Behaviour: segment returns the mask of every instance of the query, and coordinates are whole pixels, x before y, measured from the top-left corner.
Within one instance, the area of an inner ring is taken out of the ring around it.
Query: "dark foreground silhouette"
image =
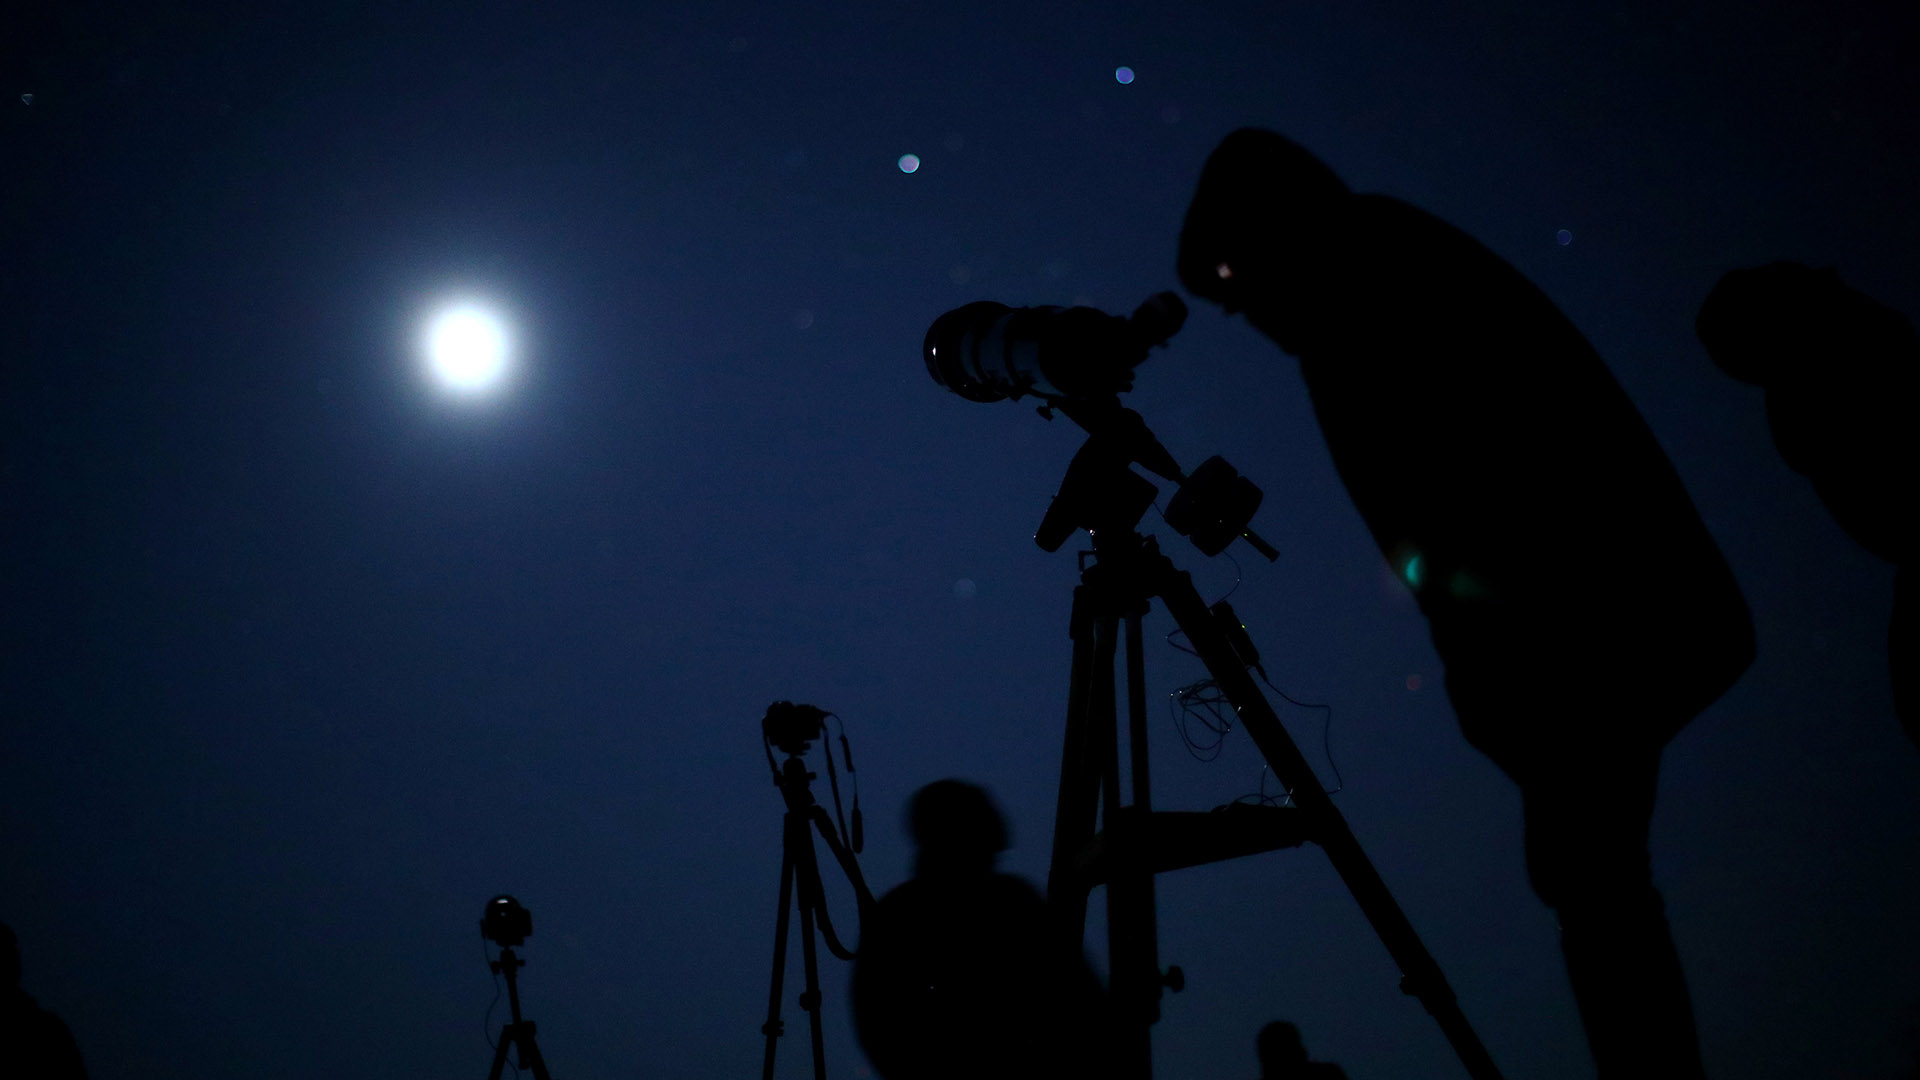
[[[56,1015],[40,1007],[21,987],[22,967],[16,934],[6,924],[0,924],[0,1075],[28,1080],[84,1080],[86,1075],[79,1049],[67,1025]]]
[[[1263,1027],[1257,1037],[1256,1048],[1261,1068],[1261,1080],[1346,1080],[1346,1073],[1337,1064],[1309,1061],[1298,1026],[1284,1021],[1275,1021]]]
[[[1920,745],[1920,703],[1914,681],[1920,668],[1913,625],[1913,564],[1920,545],[1920,337],[1905,316],[1845,285],[1835,270],[1783,262],[1728,272],[1709,294],[1699,313],[1695,329],[1716,365],[1730,376],[1765,389],[1765,406],[1776,447],[1789,467],[1806,476],[1837,522],[1861,546],[1898,566],[1888,648],[1895,709],[1910,739]]]
[[[857,1036],[876,1070],[886,1079],[1099,1076],[1107,1071],[1103,1053],[1104,995],[1081,954],[1063,952],[1050,928],[1044,901],[1028,883],[995,870],[997,856],[1009,843],[1005,822],[983,789],[957,780],[942,780],[917,791],[909,808],[909,829],[917,847],[915,876],[880,899],[864,926],[852,974],[852,1013]]]
[[[1430,214],[1386,196],[1355,194],[1305,149],[1271,132],[1244,130],[1229,137],[1208,160],[1181,235],[1179,275],[1188,290],[1238,313],[1296,358],[1338,472],[1382,552],[1417,597],[1447,671],[1447,689],[1465,736],[1521,786],[1531,885],[1559,915],[1565,963],[1602,1077],[1699,1077],[1701,1070],[1690,1000],[1651,872],[1647,844],[1660,752],[1672,735],[1731,686],[1753,659],[1752,623],[1732,575],[1657,441],[1590,345],[1543,293],[1480,243]]]

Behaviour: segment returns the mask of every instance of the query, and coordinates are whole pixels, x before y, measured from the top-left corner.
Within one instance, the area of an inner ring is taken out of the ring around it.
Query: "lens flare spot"
[[[1406,676],[1405,684],[1408,691],[1417,691],[1421,688],[1423,680],[1421,676],[1417,673],[1413,673]]]
[[[1488,594],[1486,587],[1480,580],[1461,570],[1453,574],[1448,583],[1448,591],[1456,598],[1469,600],[1484,599]]]
[[[1407,559],[1402,570],[1402,576],[1409,586],[1417,590],[1422,587],[1425,577],[1425,570],[1424,561],[1422,555],[1414,554]]]
[[[900,171],[906,174],[916,173],[921,164],[921,159],[915,154],[909,153],[903,155],[898,158],[897,164]]]
[[[1129,85],[1135,80],[1135,72],[1130,67],[1122,66],[1116,69],[1114,75],[1116,82],[1122,85]]]
[[[960,578],[954,583],[953,594],[957,599],[970,600],[977,596],[978,588],[976,583],[970,578]]]
[[[1573,235],[1570,230],[1565,229],[1561,229],[1556,232],[1556,241],[1561,246],[1567,246],[1571,244],[1573,240]]]

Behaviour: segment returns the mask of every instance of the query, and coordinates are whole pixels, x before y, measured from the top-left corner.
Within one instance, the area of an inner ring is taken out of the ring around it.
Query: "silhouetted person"
[[[1256,1047],[1261,1069],[1261,1080],[1347,1080],[1344,1071],[1336,1064],[1310,1061],[1297,1026],[1286,1021],[1274,1021],[1263,1027],[1258,1034]]]
[[[17,938],[11,928],[0,922],[0,1075],[27,1080],[84,1080],[86,1075],[79,1049],[67,1025],[57,1016],[41,1007],[20,987],[22,968]]]
[[[1240,130],[1209,157],[1184,226],[1178,271],[1188,290],[1238,313],[1297,359],[1336,469],[1381,550],[1426,614],[1463,734],[1517,782],[1523,792],[1528,870],[1535,892],[1558,913],[1565,961],[1592,1051],[1603,1077],[1701,1076],[1692,1009],[1649,864],[1648,837],[1660,754],[1668,739],[1737,680],[1753,658],[1752,622],[1732,576],[1660,446],[1590,345],[1546,296],[1501,258],[1444,221],[1388,196],[1356,194],[1305,149],[1269,131]]]
[[[1835,270],[1781,262],[1727,273],[1709,294],[1699,313],[1695,329],[1716,365],[1730,376],[1765,389],[1765,405],[1775,444],[1788,466],[1806,476],[1842,528],[1863,547],[1898,566],[1888,643],[1895,709],[1910,738],[1920,745],[1920,706],[1914,681],[1920,666],[1913,626],[1913,564],[1920,545],[1920,337],[1906,317],[1842,283]]]
[[[942,780],[919,789],[909,807],[909,830],[918,848],[914,877],[879,900],[864,926],[852,974],[852,1014],[857,1034],[875,1069],[886,1079],[1098,1076],[1103,1072],[1100,1027],[1104,1010],[1103,993],[1081,954],[1064,954],[1041,897],[1027,882],[995,871],[997,855],[1009,845],[1006,824],[983,788],[957,780]]]

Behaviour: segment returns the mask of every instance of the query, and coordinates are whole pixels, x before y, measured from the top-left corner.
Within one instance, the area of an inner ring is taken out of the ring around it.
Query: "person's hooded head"
[[[1696,319],[1696,333],[1717,367],[1742,382],[1765,387],[1792,364],[1819,362],[1823,352],[1829,351],[1835,336],[1847,330],[1856,295],[1840,279],[1834,268],[1817,268],[1785,261],[1759,267],[1732,270],[1723,276],[1705,300]]]
[[[1296,1025],[1285,1021],[1272,1021],[1259,1031],[1256,1042],[1256,1051],[1264,1077],[1277,1078],[1296,1074],[1308,1060],[1300,1031]]]
[[[983,874],[992,872],[998,854],[1009,846],[1008,826],[984,788],[954,778],[930,783],[915,793],[908,808],[908,828],[917,848],[916,871],[919,876],[954,874]]]
[[[1223,306],[1230,313],[1246,311],[1256,323],[1261,309],[1275,302],[1284,303],[1315,277],[1340,229],[1339,224],[1352,192],[1325,163],[1293,141],[1271,131],[1248,128],[1231,133],[1208,158],[1184,222],[1179,245],[1178,272],[1182,285],[1193,294]]]

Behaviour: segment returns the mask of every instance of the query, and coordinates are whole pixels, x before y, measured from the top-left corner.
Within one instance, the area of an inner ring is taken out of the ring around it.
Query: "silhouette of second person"
[[[1766,413],[1776,446],[1788,466],[1806,477],[1838,523],[1862,547],[1897,566],[1888,648],[1895,711],[1910,739],[1920,746],[1920,635],[1913,627],[1920,559],[1920,335],[1905,316],[1844,283],[1835,269],[1778,262],[1727,272],[1708,296],[1697,317],[1696,332],[1718,368],[1736,379],[1764,389]]]
[[[22,964],[17,938],[10,926],[0,922],[0,1076],[17,1077],[21,1080],[85,1080],[86,1073],[82,1058],[70,1029],[58,1016],[40,1007],[21,987]]]
[[[1284,1021],[1274,1021],[1263,1027],[1258,1034],[1256,1048],[1261,1067],[1260,1080],[1348,1080],[1344,1071],[1338,1064],[1310,1061],[1297,1025]]]
[[[865,920],[852,973],[852,1016],[858,1038],[877,1072],[888,1080],[995,1077],[1051,1077],[1102,1074],[1104,994],[1082,955],[1062,950],[1039,892],[1022,879],[996,871],[997,855],[1009,845],[1007,824],[983,788],[958,780],[940,780],[919,790],[911,800],[907,825],[918,850],[913,878],[885,895]]]

